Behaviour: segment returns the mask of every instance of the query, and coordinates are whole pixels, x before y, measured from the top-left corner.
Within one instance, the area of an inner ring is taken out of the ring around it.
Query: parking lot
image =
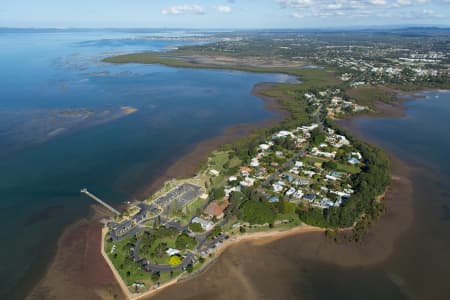
[[[188,204],[196,198],[201,194],[201,187],[193,184],[186,183],[178,186],[166,194],[156,199],[153,203],[163,208],[167,208],[169,205],[175,201],[177,208],[180,208]]]

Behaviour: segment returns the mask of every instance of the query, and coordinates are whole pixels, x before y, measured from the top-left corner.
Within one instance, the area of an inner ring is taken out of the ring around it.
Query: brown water
[[[213,265],[193,279],[184,281],[157,294],[152,299],[386,299],[450,299],[450,218],[449,214],[450,190],[449,161],[444,159],[450,148],[450,140],[447,134],[450,124],[450,93],[427,93],[428,99],[408,103],[407,117],[399,119],[371,119],[363,118],[353,121],[350,127],[392,152],[403,160],[392,159],[393,184],[386,197],[387,213],[373,228],[366,241],[361,245],[337,245],[320,234],[313,233],[294,236],[267,243],[242,243],[227,250]]]

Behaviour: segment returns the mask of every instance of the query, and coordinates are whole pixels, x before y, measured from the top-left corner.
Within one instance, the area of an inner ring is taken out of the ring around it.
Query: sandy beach
[[[168,287],[173,286],[180,282],[188,280],[194,280],[201,274],[209,269],[222,254],[230,247],[234,245],[237,245],[243,242],[251,242],[257,245],[262,245],[281,239],[300,234],[318,232],[324,233],[325,229],[306,225],[302,225],[288,230],[281,231],[275,230],[263,232],[250,233],[234,236],[223,243],[214,253],[214,257],[204,263],[201,269],[195,273],[191,274],[186,274],[175,280],[170,281],[161,285],[159,287],[143,293],[135,294],[130,293],[125,284],[120,277],[119,273],[114,270],[114,267],[107,256],[107,254],[102,251],[102,256],[108,264],[112,271],[113,275],[118,283],[123,293],[127,299],[137,300],[140,299],[148,299],[161,292]],[[103,228],[102,233],[102,237],[105,237],[106,232]]]

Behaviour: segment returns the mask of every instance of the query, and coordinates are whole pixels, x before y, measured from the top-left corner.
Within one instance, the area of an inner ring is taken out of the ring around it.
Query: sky
[[[258,0],[113,0],[1,0],[0,5],[0,27],[41,27],[126,28],[282,28],[328,28],[412,25],[450,25],[450,0]]]

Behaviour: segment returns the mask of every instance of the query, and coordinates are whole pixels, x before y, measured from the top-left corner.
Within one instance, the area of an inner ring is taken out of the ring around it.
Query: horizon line
[[[358,30],[379,29],[425,28],[450,29],[450,25],[438,24],[402,24],[396,25],[392,25],[376,25],[354,26],[319,27],[230,27],[214,27],[210,28],[206,27],[89,27],[67,26],[0,26],[0,30],[9,29],[32,30],[120,30],[184,30],[224,30],[241,31],[250,30],[254,31],[273,30],[293,30],[297,31],[302,30],[339,30],[358,29]]]

